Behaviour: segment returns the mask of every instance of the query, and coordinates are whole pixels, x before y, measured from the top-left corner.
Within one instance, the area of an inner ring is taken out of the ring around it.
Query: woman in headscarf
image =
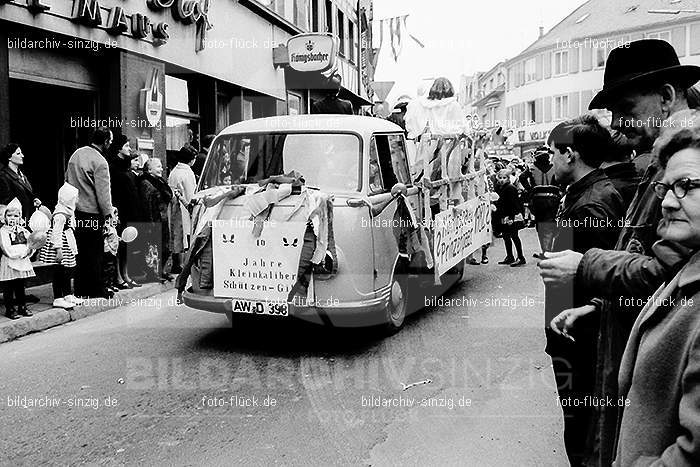
[[[172,280],[171,276],[165,273],[165,266],[170,255],[169,241],[170,237],[169,232],[168,210],[173,197],[172,191],[163,177],[163,167],[160,159],[151,157],[144,165],[143,174],[139,179],[138,185],[140,197],[143,204],[143,210],[144,220],[150,224],[147,234],[147,249],[145,253],[147,257],[147,262],[154,273],[150,276],[160,280]]]

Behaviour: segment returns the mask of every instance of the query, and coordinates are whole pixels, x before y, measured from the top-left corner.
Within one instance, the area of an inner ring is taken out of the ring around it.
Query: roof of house
[[[666,23],[682,22],[694,18],[700,19],[700,13],[683,13],[671,14],[649,13],[650,10],[676,11],[686,9],[700,11],[700,0],[588,0],[523,51],[520,55],[554,46],[560,42],[589,37],[593,38],[605,35],[615,36],[627,31],[657,25],[662,26]]]

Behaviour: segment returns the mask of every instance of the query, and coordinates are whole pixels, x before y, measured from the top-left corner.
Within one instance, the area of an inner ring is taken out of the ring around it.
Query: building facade
[[[593,96],[602,88],[605,63],[612,48],[645,38],[663,39],[672,44],[682,63],[700,65],[700,14],[675,12],[658,0],[636,0],[630,4],[600,0],[590,0],[579,8],[517,56],[505,62],[507,77],[505,97],[506,117],[513,132],[508,141],[515,145],[517,155],[525,155],[544,142],[552,128],[562,120],[580,115],[586,111]],[[679,8],[700,10],[700,1],[685,0]]]
[[[76,148],[88,142],[93,128],[104,125],[127,136],[137,151],[172,163],[174,153],[190,141],[196,146],[203,135],[214,134],[229,125],[245,119],[309,111],[301,99],[289,91],[285,68],[274,64],[274,49],[296,34],[326,28],[342,35],[339,68],[350,94],[360,93],[362,75],[357,66],[359,59],[357,4],[353,2],[316,0],[232,1],[206,0],[4,0],[0,5],[0,147],[11,141],[20,144],[26,157],[24,169],[42,201],[51,206],[63,181],[67,160]]]
[[[472,105],[476,118],[474,119],[479,127],[486,130],[492,130],[505,126],[505,97],[506,73],[505,62],[500,62],[487,72],[479,74],[477,82],[478,90]]]

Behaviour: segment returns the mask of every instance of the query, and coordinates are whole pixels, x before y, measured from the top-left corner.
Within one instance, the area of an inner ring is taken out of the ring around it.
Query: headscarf
[[[58,192],[58,201],[53,214],[62,213],[69,217],[73,217],[79,193],[77,188],[66,182],[61,187]]]

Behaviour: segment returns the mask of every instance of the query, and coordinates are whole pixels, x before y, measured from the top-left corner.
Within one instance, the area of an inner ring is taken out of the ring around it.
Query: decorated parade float
[[[417,145],[418,161],[408,162],[403,129],[388,121],[370,117],[331,115],[306,115],[256,119],[237,123],[222,131],[212,144],[199,185],[192,214],[192,242],[185,269],[178,279],[178,288],[186,306],[226,314],[232,322],[246,314],[296,318],[337,326],[383,326],[390,331],[401,329],[407,314],[423,307],[425,296],[440,293],[463,277],[466,257],[491,240],[491,196],[487,187],[483,152],[469,136],[433,136],[426,132]]]

